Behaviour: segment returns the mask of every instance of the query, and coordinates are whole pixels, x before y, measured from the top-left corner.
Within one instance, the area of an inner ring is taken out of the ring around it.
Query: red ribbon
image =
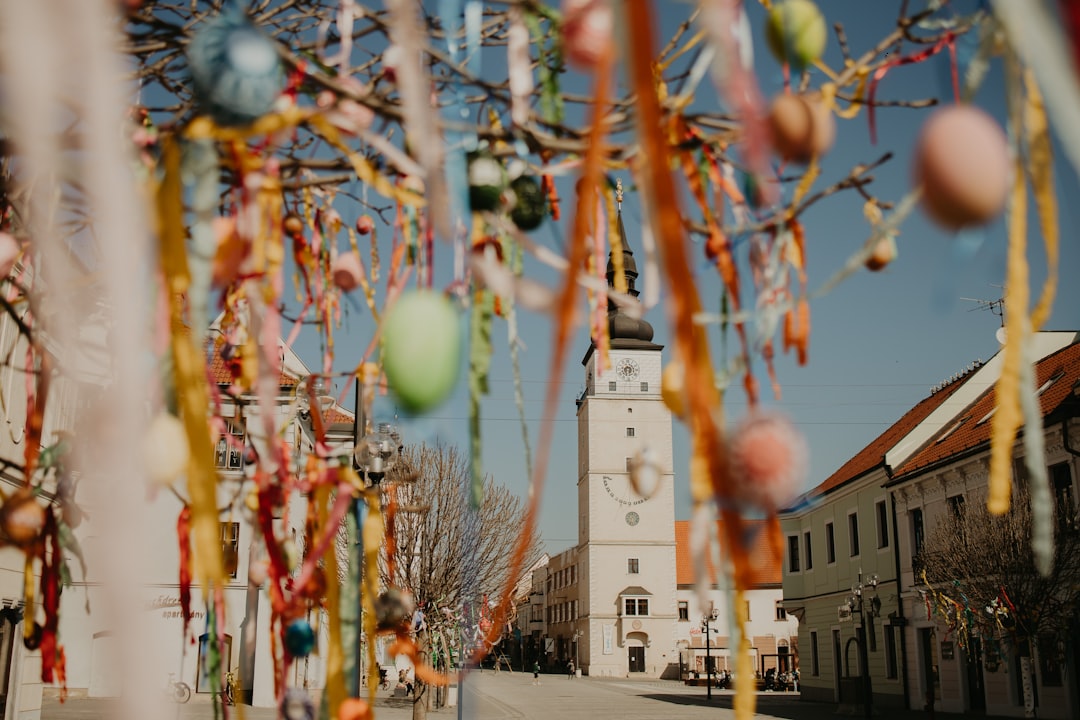
[[[921,62],[937,54],[948,46],[952,61],[952,75],[955,95],[958,102],[959,98],[959,83],[955,50],[955,35],[951,32],[944,36],[932,47],[910,55],[898,58],[881,66],[875,71],[869,87],[867,102],[870,139],[872,144],[876,144],[876,129],[874,100],[878,84],[888,71],[894,67]]]
[[[184,506],[179,515],[177,525],[177,532],[179,547],[179,589],[181,609],[183,621],[183,636],[186,637],[191,613],[191,583],[192,579],[191,566],[191,544],[190,540],[191,528],[191,511],[189,506]]]
[[[1080,45],[1077,41],[1080,36],[1080,0],[1059,0],[1061,14],[1073,52],[1073,60],[1075,69],[1080,72]]]
[[[42,573],[40,583],[45,618],[40,649],[42,661],[42,681],[48,683],[54,682],[54,669],[58,669],[60,677],[64,676],[63,657],[57,643],[59,598],[60,594],[59,577],[59,565],[62,558],[56,521],[53,512],[47,512],[44,531],[49,547],[48,552],[44,552],[44,544],[42,548]]]

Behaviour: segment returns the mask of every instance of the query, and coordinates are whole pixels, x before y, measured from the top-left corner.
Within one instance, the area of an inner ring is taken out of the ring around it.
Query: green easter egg
[[[492,211],[498,207],[500,196],[507,184],[507,174],[505,169],[499,162],[489,155],[478,154],[470,159],[468,167],[469,194],[470,204],[473,211]]]
[[[514,192],[516,201],[510,215],[511,219],[517,227],[525,231],[532,231],[541,225],[546,214],[546,198],[539,182],[533,177],[524,175],[515,179],[510,186]]]
[[[460,318],[452,303],[442,295],[430,290],[410,291],[398,298],[384,318],[382,329],[382,354],[383,368],[390,386],[401,403],[409,412],[418,413],[428,411],[443,402],[453,390],[458,374],[460,359]]]
[[[825,20],[819,9],[812,0],[783,0],[773,4],[766,22],[766,40],[775,57],[782,62],[787,62],[799,69],[812,64],[822,56],[827,42],[827,29]]]

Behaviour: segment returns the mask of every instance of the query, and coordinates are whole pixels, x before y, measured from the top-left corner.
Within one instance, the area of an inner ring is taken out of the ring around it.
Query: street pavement
[[[533,684],[531,673],[471,672],[464,680],[463,706],[443,708],[429,713],[433,720],[548,720],[656,720],[674,718],[681,720],[733,720],[732,691],[713,689],[710,701],[704,687],[689,687],[675,681],[640,679],[617,679],[569,678],[565,675],[542,675],[538,686]],[[835,705],[802,702],[797,693],[761,693],[757,697],[757,718],[783,720],[814,720],[818,718],[841,718]],[[103,720],[117,716],[116,701],[73,697],[62,705],[54,698],[45,697],[42,713],[43,720]],[[208,696],[201,695],[182,705],[167,704],[154,720],[211,720],[215,715]],[[389,691],[380,691],[376,703],[375,720],[411,720],[412,704],[407,698],[396,697]],[[929,720],[922,711],[875,710],[875,720]],[[275,709],[243,707],[243,720],[270,720],[278,717]],[[963,716],[938,713],[933,720],[959,720]],[[229,720],[240,717],[235,708],[229,708]]]

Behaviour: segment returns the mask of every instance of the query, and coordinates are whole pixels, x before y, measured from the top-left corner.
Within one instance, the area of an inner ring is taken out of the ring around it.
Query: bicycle
[[[191,687],[182,681],[176,679],[176,673],[169,673],[169,678],[168,682],[162,691],[172,702],[180,704],[187,703],[191,697]]]

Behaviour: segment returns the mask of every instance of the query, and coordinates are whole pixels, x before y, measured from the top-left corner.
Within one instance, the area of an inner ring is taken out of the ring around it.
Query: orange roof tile
[[[782,582],[782,558],[773,555],[765,531],[765,521],[759,520],[747,521],[748,532],[752,535],[751,564],[755,569],[754,587],[779,586]],[[690,521],[682,520],[675,522],[676,558],[676,579],[678,587],[693,585],[696,581],[694,573],[690,547]],[[721,523],[717,522],[718,530],[722,529]]]
[[[991,427],[990,416],[996,406],[996,391],[992,387],[985,392],[963,413],[938,433],[921,449],[895,470],[894,477],[913,473],[980,447],[989,443]],[[1080,381],[1080,343],[1074,343],[1040,360],[1035,366],[1036,388],[1044,388],[1039,397],[1043,419],[1053,415],[1072,398],[1074,385]]]
[[[327,425],[338,424],[352,424],[354,421],[354,415],[346,411],[335,404],[329,408],[324,412],[322,417],[323,423]]]
[[[857,478],[883,463],[885,454],[941,405],[961,386],[972,371],[969,371],[956,380],[925,398],[908,411],[895,423],[887,429],[846,462],[823,482],[808,492],[808,498],[826,494]]]

